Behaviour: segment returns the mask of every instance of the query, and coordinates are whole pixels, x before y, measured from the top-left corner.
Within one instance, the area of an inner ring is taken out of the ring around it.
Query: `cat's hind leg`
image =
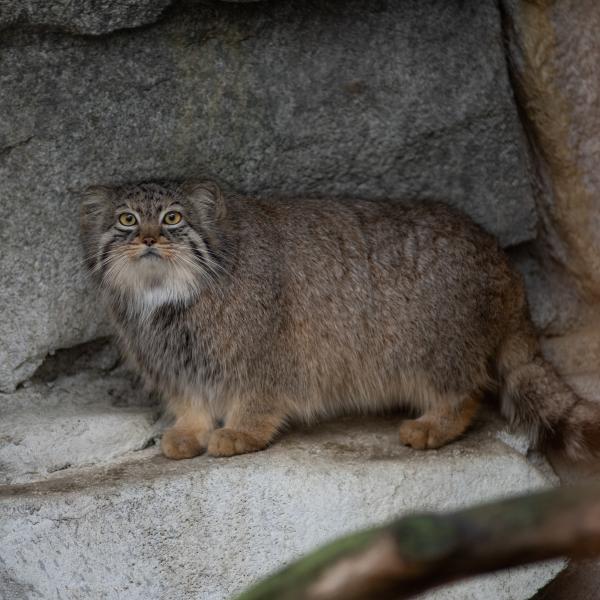
[[[476,416],[479,405],[479,394],[466,394],[453,398],[442,398],[418,418],[403,421],[399,429],[400,441],[406,445],[419,450],[438,448],[456,439],[464,433]]]

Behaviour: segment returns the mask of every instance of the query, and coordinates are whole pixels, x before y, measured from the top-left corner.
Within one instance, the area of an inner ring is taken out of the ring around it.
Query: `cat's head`
[[[214,182],[199,182],[179,185],[149,183],[116,187],[92,187],[87,190],[81,209],[81,229],[87,267],[97,280],[115,299],[146,312],[165,304],[188,304],[204,286],[209,285],[219,273],[218,236],[217,232],[219,221],[225,217],[224,199],[219,187]]]

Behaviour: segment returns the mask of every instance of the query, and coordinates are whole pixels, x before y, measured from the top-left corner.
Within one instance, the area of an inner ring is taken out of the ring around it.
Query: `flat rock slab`
[[[145,448],[155,435],[159,408],[150,404],[146,396],[132,386],[132,380],[124,374],[112,375],[81,374],[68,377],[62,377],[51,383],[38,383],[8,395],[0,395],[0,483],[15,483],[41,479],[50,473],[77,466],[107,463],[126,453]]]
[[[452,508],[554,484],[545,462],[535,466],[523,453],[523,444],[487,419],[462,440],[438,451],[416,452],[398,445],[397,433],[399,418],[343,420],[305,432],[289,433],[265,452],[226,459],[200,458],[177,462],[165,460],[153,447],[117,461],[109,467],[81,468],[56,473],[41,482],[0,487],[0,587],[10,599],[42,597],[46,599],[106,598],[145,599],[149,598],[224,599],[294,558],[339,535],[412,511]],[[512,600],[528,599],[564,566],[555,562],[488,576],[432,593],[426,598]]]

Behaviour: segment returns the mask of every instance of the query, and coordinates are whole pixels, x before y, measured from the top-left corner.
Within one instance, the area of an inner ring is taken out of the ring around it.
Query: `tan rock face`
[[[600,53],[600,5],[594,0],[527,0],[517,3],[508,0],[505,7],[509,23],[513,28],[512,62],[518,98],[526,124],[530,131],[537,160],[538,179],[537,200],[541,223],[541,236],[552,257],[557,260],[574,276],[580,289],[590,301],[600,300],[600,165],[600,63],[597,59]]]

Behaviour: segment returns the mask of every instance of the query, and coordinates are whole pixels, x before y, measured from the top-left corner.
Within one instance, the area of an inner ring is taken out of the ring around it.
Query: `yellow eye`
[[[134,226],[137,222],[137,220],[134,214],[132,213],[127,212],[120,214],[118,220],[121,225],[128,227]]]
[[[163,223],[167,225],[175,225],[179,223],[182,219],[182,216],[180,212],[176,211],[169,211],[171,212],[167,212],[163,218]]]

